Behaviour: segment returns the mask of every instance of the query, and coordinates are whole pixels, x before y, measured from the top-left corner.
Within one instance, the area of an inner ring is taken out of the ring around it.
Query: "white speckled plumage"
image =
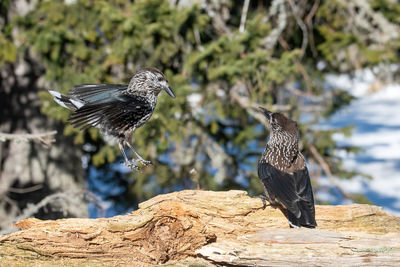
[[[119,146],[123,155],[125,160],[125,164],[132,168],[138,169],[135,161],[131,162],[128,160],[124,150],[125,145],[129,147],[137,157],[139,161],[145,165],[151,162],[145,161],[134,149],[130,143],[130,139],[134,131],[149,120],[154,110],[157,103],[157,97],[162,90],[165,90],[171,97],[175,97],[164,74],[155,68],[144,68],[136,71],[128,85],[118,84],[87,84],[75,86],[66,96],[55,91],[49,91],[52,95],[57,103],[74,111],[69,120],[72,125],[84,129],[91,127],[97,127],[106,135],[114,137],[119,139]]]
[[[279,113],[273,113],[263,109],[262,110],[270,126],[270,136],[264,151],[258,165],[258,174],[263,183],[267,200],[272,204],[276,204],[283,210],[289,221],[289,224],[293,227],[298,227],[302,226],[312,228],[316,227],[315,216],[314,202],[311,184],[305,160],[298,147],[298,130],[296,122]]]

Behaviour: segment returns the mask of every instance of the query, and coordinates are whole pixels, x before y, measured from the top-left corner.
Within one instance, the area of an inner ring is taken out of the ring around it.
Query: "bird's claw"
[[[274,209],[282,207],[281,206],[281,204],[275,201],[271,202],[269,204],[270,207],[274,208]]]
[[[150,161],[145,160],[141,159],[143,160],[139,160],[140,163],[145,166],[150,165],[152,165],[152,162]]]
[[[144,167],[148,165],[152,165],[152,163],[151,161],[147,161],[142,159],[136,159],[138,160],[126,161],[121,164],[123,164],[133,170],[140,171],[142,167]]]
[[[131,162],[129,161],[125,161],[123,164],[128,167],[132,170],[140,171],[139,170],[141,169],[139,168],[141,167],[137,166],[136,161]]]
[[[277,201],[272,201],[267,197],[265,195],[261,195],[257,197],[260,198],[263,204],[263,209],[264,209],[268,206],[269,206],[276,209],[276,208],[280,207],[280,203],[276,202]],[[268,200],[268,205],[267,203]]]
[[[260,198],[263,204],[263,209],[264,209],[268,206],[266,201],[267,199],[264,195],[261,195],[257,197]]]
[[[147,161],[142,159],[138,159],[138,160],[127,161],[123,162],[124,165],[132,169],[133,170],[139,171],[143,167],[150,165],[152,165],[152,163],[151,161]]]

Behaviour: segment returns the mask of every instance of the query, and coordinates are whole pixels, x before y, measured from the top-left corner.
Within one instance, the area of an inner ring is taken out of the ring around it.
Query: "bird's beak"
[[[259,110],[265,115],[268,120],[271,118],[272,112],[269,111],[262,107],[259,107]]]
[[[176,97],[172,90],[173,89],[169,86],[167,87],[163,87],[164,90],[173,98],[175,98]]]

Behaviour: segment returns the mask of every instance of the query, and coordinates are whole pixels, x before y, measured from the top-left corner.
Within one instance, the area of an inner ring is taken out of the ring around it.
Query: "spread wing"
[[[69,91],[68,96],[74,99],[80,100],[86,103],[93,103],[107,100],[111,97],[118,95],[123,91],[127,89],[129,85],[117,84],[84,84],[80,85],[76,85],[73,89]]]
[[[69,122],[75,127],[81,127],[82,130],[92,126],[103,125],[110,128],[115,132],[119,132],[127,130],[132,127],[139,127],[150,118],[153,110],[153,107],[145,98],[136,96],[124,95],[114,96],[107,99],[103,99],[83,105],[83,106],[75,111],[70,117]]]

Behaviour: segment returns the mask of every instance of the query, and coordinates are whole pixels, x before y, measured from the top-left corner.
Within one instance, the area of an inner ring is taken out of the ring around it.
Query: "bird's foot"
[[[258,198],[260,198],[262,201],[263,205],[263,209],[264,209],[268,206],[273,207],[271,208],[275,208],[275,209],[280,207],[280,203],[279,203],[275,201],[270,200],[269,198],[264,195],[259,195]]]
[[[271,201],[273,202],[270,202],[269,206],[272,206],[270,207],[277,209],[275,208],[280,208],[281,206],[281,204],[275,201]]]
[[[140,164],[141,162],[141,165],[145,166],[150,165],[152,165],[152,163],[153,162],[142,159],[139,159],[137,160]]]
[[[128,167],[132,170],[134,170],[139,171],[140,169],[141,168],[137,165],[136,161],[130,162],[131,161],[126,161],[122,163],[124,165]]]
[[[256,197],[260,198],[263,204],[263,209],[264,209],[268,206],[266,200],[267,202],[267,198],[263,195],[260,195]]]
[[[143,167],[150,165],[152,165],[152,163],[151,161],[147,161],[143,159],[139,159],[135,160],[133,159],[130,161],[126,161],[121,164],[123,164],[128,167],[132,169],[133,170],[139,171]]]

